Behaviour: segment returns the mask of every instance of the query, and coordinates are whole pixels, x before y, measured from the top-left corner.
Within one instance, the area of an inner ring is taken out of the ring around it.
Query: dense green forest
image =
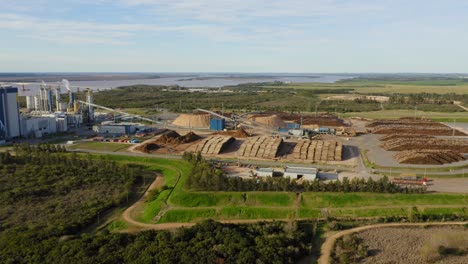
[[[0,153],[0,208],[1,230],[19,229],[40,230],[46,230],[58,234],[64,234],[73,233],[94,220],[98,214],[109,208],[126,202],[127,196],[139,173],[137,169],[118,165],[114,162],[103,159],[80,158],[75,154],[62,154],[63,148],[50,145],[26,146],[15,147],[15,155],[8,153]]]
[[[207,191],[284,191],[297,192],[307,191],[318,192],[366,192],[389,193],[424,193],[427,189],[423,187],[401,187],[389,181],[387,176],[375,181],[371,177],[367,180],[355,178],[351,180],[345,178],[342,180],[338,180],[327,183],[317,180],[311,182],[305,181],[301,184],[287,178],[279,177],[267,177],[264,179],[245,179],[234,177],[226,177],[222,171],[216,168],[209,162],[204,159],[199,153],[196,154],[185,152],[183,158],[191,163],[191,172],[186,182],[187,189]]]
[[[311,252],[316,228],[310,224],[285,223],[275,222],[244,225],[237,225],[223,224],[208,220],[187,229],[180,229],[175,232],[161,231],[144,231],[137,234],[111,233],[105,231],[94,235],[84,234],[79,236],[59,239],[52,236],[25,236],[21,234],[0,240],[0,263],[131,263],[294,263]]]
[[[295,89],[267,84],[244,84],[233,87],[215,88],[206,88],[206,91],[200,91],[190,92],[189,89],[176,86],[158,86],[140,85],[121,87],[115,89],[102,91],[95,93],[94,98],[95,102],[112,108],[143,108],[147,109],[166,108],[174,112],[183,112],[201,108],[219,110],[223,108],[228,111],[258,111],[314,112],[316,109],[321,112],[335,112],[340,113],[364,111],[374,111],[386,109],[412,109],[416,107],[420,110],[425,111],[455,112],[464,110],[454,105],[453,100],[468,104],[468,95],[458,94],[432,94],[426,93],[404,94],[391,94],[389,102],[382,103],[372,100],[361,99],[351,100],[324,100],[319,95],[326,94],[357,94],[353,88],[328,88],[306,89]],[[390,95],[374,93],[371,95]]]

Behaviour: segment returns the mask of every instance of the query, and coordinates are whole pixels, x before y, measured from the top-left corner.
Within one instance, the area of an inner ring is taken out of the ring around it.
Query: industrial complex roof
[[[311,174],[316,174],[317,172],[317,168],[299,167],[287,167],[285,170],[286,173],[294,173]]]

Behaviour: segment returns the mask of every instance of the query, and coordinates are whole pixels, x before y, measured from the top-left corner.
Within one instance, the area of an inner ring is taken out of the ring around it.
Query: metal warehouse
[[[306,180],[312,181],[316,179],[317,175],[317,168],[299,167],[287,167],[284,173],[284,177],[288,177],[292,179],[300,179],[302,178]]]
[[[258,168],[256,171],[257,176],[260,177],[272,177],[273,175],[274,170],[271,168]]]

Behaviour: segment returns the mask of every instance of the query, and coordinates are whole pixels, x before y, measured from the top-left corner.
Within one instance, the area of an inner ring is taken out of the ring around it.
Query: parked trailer
[[[391,182],[395,184],[412,185],[427,185],[427,183],[428,179],[426,177],[420,178],[422,177],[417,177],[413,176],[415,177],[399,177],[391,179]]]

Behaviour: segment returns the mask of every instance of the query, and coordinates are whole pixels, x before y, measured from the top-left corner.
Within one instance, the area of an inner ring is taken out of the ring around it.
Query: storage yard
[[[380,120],[368,123],[366,127],[370,131],[375,134],[383,134],[379,139],[381,143],[379,145],[383,150],[397,152],[392,155],[400,164],[419,164],[438,165],[447,164],[464,161],[466,160],[464,153],[468,153],[468,141],[465,137],[468,136],[463,132],[450,127],[444,124],[422,119],[413,119],[405,118],[397,120]]]

